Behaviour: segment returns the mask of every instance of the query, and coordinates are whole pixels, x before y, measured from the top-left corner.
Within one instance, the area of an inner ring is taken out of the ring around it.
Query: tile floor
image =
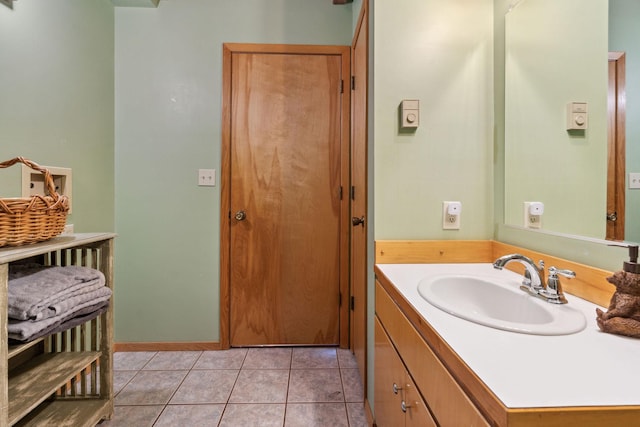
[[[339,427],[367,427],[364,411],[362,384],[354,358],[349,349],[317,348],[265,348],[233,349],[221,351],[143,352],[119,352],[114,354],[114,374],[115,412],[113,420],[100,422],[99,427],[131,426],[140,427],[148,426],[163,427],[233,426],[250,427],[266,426],[303,427],[324,426]]]

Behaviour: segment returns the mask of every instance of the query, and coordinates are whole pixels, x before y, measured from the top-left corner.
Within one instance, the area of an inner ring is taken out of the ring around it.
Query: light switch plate
[[[216,180],[215,169],[198,169],[198,186],[215,186]]]
[[[629,189],[640,189],[640,173],[629,173],[628,186]]]

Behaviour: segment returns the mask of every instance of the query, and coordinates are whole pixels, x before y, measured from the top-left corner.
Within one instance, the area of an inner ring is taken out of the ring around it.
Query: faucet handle
[[[574,278],[576,277],[576,273],[574,271],[566,269],[559,269],[553,266],[549,268],[549,276],[550,280],[552,277],[557,279],[557,276],[560,275],[569,278]]]
[[[559,269],[553,266],[549,268],[549,275],[546,289],[540,292],[540,295],[545,298],[549,302],[559,304],[566,304],[567,302],[563,292],[559,278],[559,275],[569,278],[575,278],[577,274],[573,271],[564,269]]]

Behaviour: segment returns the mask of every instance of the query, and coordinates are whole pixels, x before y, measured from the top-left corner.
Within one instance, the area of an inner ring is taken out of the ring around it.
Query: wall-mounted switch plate
[[[628,184],[628,188],[631,189],[640,189],[640,173],[629,173]]]
[[[443,201],[443,221],[442,228],[444,229],[455,230],[460,229],[461,203],[457,201]]]
[[[588,128],[588,108],[586,102],[571,102],[567,104],[567,130],[584,130]]]
[[[215,186],[216,181],[215,176],[215,169],[198,169],[198,186]]]
[[[47,195],[49,194],[46,188],[44,175],[40,172],[34,170],[23,164],[22,167],[22,197],[26,198],[35,195]],[[68,213],[72,214],[72,170],[69,168],[46,166],[41,166],[47,169],[51,173],[54,183],[56,194],[67,196],[69,203],[69,209]]]
[[[400,127],[404,129],[417,129],[419,125],[419,100],[403,100],[400,105],[401,115],[401,120]]]

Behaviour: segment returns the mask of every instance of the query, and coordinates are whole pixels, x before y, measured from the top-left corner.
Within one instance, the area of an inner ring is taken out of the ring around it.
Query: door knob
[[[364,227],[365,219],[364,215],[360,217],[354,217],[352,218],[352,222],[353,226],[363,225],[361,226]]]
[[[612,222],[616,222],[617,220],[617,212],[611,212],[613,213],[608,213],[606,217],[607,220]]]
[[[245,220],[246,216],[246,212],[244,210],[240,210],[234,216],[237,221],[241,221]]]

